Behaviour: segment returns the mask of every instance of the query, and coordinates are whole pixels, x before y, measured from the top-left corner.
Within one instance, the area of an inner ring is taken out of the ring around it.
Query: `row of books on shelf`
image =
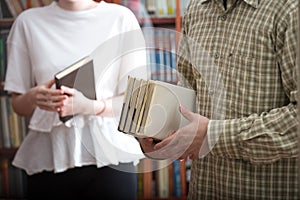
[[[138,18],[150,17],[159,18],[174,18],[176,15],[176,0],[121,0],[121,4],[131,9],[135,14]],[[180,0],[180,15],[182,16],[184,11],[187,6],[187,5],[190,0]]]
[[[161,199],[178,198],[178,199],[186,197],[187,188],[189,183],[189,179],[182,179],[189,176],[189,174],[181,174],[184,173],[189,173],[189,169],[185,171],[182,167],[183,166],[188,169],[189,167],[189,162],[185,161],[176,160],[169,164],[164,161],[153,161],[148,159],[144,159],[137,167],[141,170],[146,167],[143,165],[151,165],[148,169],[157,167],[157,169],[152,171],[148,171],[143,173],[138,173],[138,184],[137,199],[154,199],[156,198]],[[27,185],[26,176],[25,172],[13,166],[10,159],[5,158],[0,159],[0,199],[5,198],[13,199],[17,199],[26,197],[26,191]]]
[[[0,110],[1,116],[0,125],[1,129],[0,140],[0,148],[15,148],[19,147],[19,146],[23,140],[26,134],[27,129],[26,124],[27,124],[26,119],[25,117],[22,117],[16,114],[13,110],[11,102],[11,97],[7,95],[1,95],[0,98]]]
[[[152,29],[144,29],[144,34],[146,42],[148,59],[148,71],[150,72],[152,80],[158,80],[167,82],[172,83],[177,83],[176,60],[176,33],[173,29],[157,28]]]
[[[17,168],[12,165],[10,160],[3,157],[0,161],[0,199],[20,199],[26,197],[26,191],[27,185],[25,172]]]
[[[185,161],[176,160],[170,163],[169,164],[167,160],[155,161],[149,159],[145,159],[137,166],[141,169],[138,170],[145,170],[144,173],[138,173],[138,199],[152,199],[156,198],[167,199],[171,197],[174,198],[181,198],[186,196],[186,190],[187,180],[185,179],[186,175],[181,174],[187,172],[181,167],[184,166],[185,168]]]
[[[9,29],[1,29],[0,32],[0,82],[3,83],[5,79],[6,70],[7,60],[7,52],[6,47],[7,47],[6,43],[7,37],[9,33]]]
[[[175,17],[176,15],[176,0],[121,0],[121,4],[131,9],[135,13],[138,18],[142,18],[146,16],[158,18],[162,18]],[[41,7],[49,4],[54,0],[30,0],[28,5],[27,0],[1,0],[0,3],[1,8],[0,11],[0,18],[7,17],[11,17],[15,18],[23,11],[31,7]],[[185,9],[187,5],[190,0],[180,0],[180,15],[182,16]]]
[[[0,16],[1,18],[10,17],[16,18],[21,12],[29,8],[30,7],[41,7],[49,4],[54,0],[30,0],[29,2],[29,6],[27,0],[1,0],[0,3]]]

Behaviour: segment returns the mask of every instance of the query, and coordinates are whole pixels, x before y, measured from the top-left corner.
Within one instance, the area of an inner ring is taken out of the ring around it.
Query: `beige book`
[[[137,99],[136,98],[135,108],[133,116],[132,123],[130,128],[130,132],[135,133],[137,131],[138,131],[140,124],[140,116],[143,112],[143,104],[146,99],[147,98],[144,98],[146,94],[145,94],[147,90],[148,84],[146,80],[140,80],[140,82]]]
[[[128,113],[127,111],[126,116],[127,114],[123,131],[126,132],[130,132],[132,125],[133,120],[136,109],[136,105],[138,96],[141,83],[141,80],[136,78],[134,78],[133,88],[131,90],[130,94],[129,103],[127,103],[128,107]]]
[[[134,79],[128,79],[127,85],[124,96],[120,119],[118,127],[118,130],[124,130],[125,125],[128,114],[130,99],[131,94],[133,89]]]
[[[179,111],[179,106],[182,105],[191,111],[195,112],[195,104],[196,96],[194,90],[190,89],[164,82],[160,81],[148,80],[147,83],[147,87],[140,87],[140,89],[147,91],[138,91],[144,93],[144,98],[142,104],[135,105],[135,111],[138,111],[134,114],[138,116],[138,126],[133,129],[128,130],[120,129],[122,132],[133,135],[137,137],[152,137],[159,140],[165,138],[171,130],[177,131],[179,128],[188,124],[188,121],[183,117]],[[132,93],[132,98],[137,98],[138,95]],[[132,119],[127,118],[127,123]]]

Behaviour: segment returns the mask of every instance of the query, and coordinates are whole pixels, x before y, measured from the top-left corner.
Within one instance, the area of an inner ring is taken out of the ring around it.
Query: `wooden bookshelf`
[[[174,25],[175,23],[175,18],[152,18],[150,19],[153,24],[158,25],[170,24]]]
[[[181,28],[180,4],[180,0],[176,0],[176,16],[174,17],[151,17],[150,19],[152,23],[155,27],[165,27],[165,26],[174,28],[177,32],[178,34],[180,32]],[[151,196],[151,191],[149,191],[153,189],[144,190],[144,195],[142,198],[138,198],[138,200],[186,200],[187,198],[187,190],[185,164],[183,160],[180,164],[181,166],[181,177],[182,179],[180,187],[181,189],[181,197],[175,197],[171,196],[167,198],[163,198],[155,197]],[[17,152],[17,148],[8,148],[0,147],[0,158],[7,158],[11,160]],[[5,19],[0,19],[0,29],[7,29],[11,28],[12,24],[13,24],[14,20],[13,18],[7,18]],[[104,0],[107,2],[119,4],[121,4],[121,0]],[[28,8],[32,7],[31,0],[26,0],[27,8]],[[147,176],[149,181],[153,175],[153,173],[148,172],[150,173],[145,173],[145,176]],[[147,184],[149,188],[150,187],[151,187],[151,183],[146,182],[143,184]],[[140,23],[144,23],[144,19],[139,19]],[[0,84],[1,90],[3,87],[3,82],[1,86]],[[179,34],[178,35],[177,33],[177,42],[178,40]],[[102,0],[94,0],[98,2]]]
[[[13,18],[2,18],[4,19],[0,19],[0,29],[7,29],[11,28],[12,24],[13,24],[14,20]]]
[[[12,145],[12,147],[4,147],[3,130],[0,130],[0,134],[2,145],[0,148],[0,199],[26,199],[26,183],[27,185],[25,173],[21,169],[14,167],[11,163],[18,149],[19,148],[15,147],[19,145]],[[5,1],[1,0],[1,4],[2,12],[6,14],[0,19],[0,29],[3,34],[7,34],[14,23],[15,17],[13,17],[12,13]],[[4,90],[4,83],[1,77],[2,81],[0,83],[0,93],[1,97],[6,96],[10,98],[8,94]],[[29,8],[31,7],[31,0],[26,0],[26,7]],[[2,45],[5,44],[5,37],[7,36],[2,36]],[[0,48],[6,48],[6,46],[2,47]],[[3,120],[1,115],[0,119]],[[2,56],[6,56],[4,53]],[[9,124],[11,123],[6,123]]]
[[[173,195],[172,188],[174,189],[172,178],[169,179],[169,197],[165,198],[159,197],[157,191],[153,193],[153,190],[157,190],[157,185],[156,175],[157,171],[149,172],[147,169],[147,172],[143,173],[143,185],[146,187],[142,187],[143,193],[142,197],[139,197],[138,200],[187,200],[187,192],[186,171],[185,162],[184,160],[180,162],[180,180],[181,178],[180,186],[181,197],[176,197]],[[150,14],[150,19],[145,19],[137,17],[138,20],[142,27],[149,20],[155,28],[171,29],[171,32],[176,31],[175,37],[173,37],[176,41],[176,47],[179,40],[180,33],[181,29],[181,14],[180,10],[181,10],[180,0],[176,0],[176,4],[175,17],[153,17],[152,18]],[[161,71],[151,72],[154,77],[162,77]],[[105,0],[108,2],[120,4],[120,0]],[[165,49],[164,53],[170,51],[167,46],[158,49]],[[170,170],[169,176],[173,176],[170,168],[173,166],[168,166]],[[151,161],[146,164],[151,165]],[[168,34],[168,30],[164,33]],[[176,81],[171,83],[176,84]]]
[[[5,94],[7,93],[4,91],[4,82],[0,82],[0,95]]]
[[[15,153],[17,152],[17,148],[10,148],[0,147],[0,157],[5,157],[10,159],[14,157]]]

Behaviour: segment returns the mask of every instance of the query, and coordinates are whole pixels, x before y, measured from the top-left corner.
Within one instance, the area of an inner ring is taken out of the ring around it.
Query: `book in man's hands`
[[[83,93],[83,95],[90,99],[96,100],[96,93],[94,75],[94,71],[93,60],[90,56],[86,56],[81,59],[62,70],[54,75],[56,87],[58,89],[63,85],[72,88],[74,88]],[[69,116],[60,117],[61,122],[65,122],[73,117],[73,115],[69,115]]]
[[[169,133],[169,131],[175,131],[188,124],[188,120],[185,119],[179,111],[179,105],[181,105],[194,112],[195,112],[195,106],[196,96],[194,90],[162,81],[152,80],[145,80],[129,76],[123,102],[122,110],[118,126],[118,130],[124,133],[132,135],[136,137],[151,137],[157,140],[163,140]]]

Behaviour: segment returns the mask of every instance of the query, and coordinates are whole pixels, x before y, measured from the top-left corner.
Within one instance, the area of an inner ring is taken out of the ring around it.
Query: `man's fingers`
[[[194,113],[189,110],[183,106],[181,104],[179,107],[179,110],[181,113],[187,120],[192,121],[194,117]]]
[[[166,146],[171,142],[174,137],[170,136],[172,137],[169,137],[156,144],[154,147],[155,150],[158,150]]]

